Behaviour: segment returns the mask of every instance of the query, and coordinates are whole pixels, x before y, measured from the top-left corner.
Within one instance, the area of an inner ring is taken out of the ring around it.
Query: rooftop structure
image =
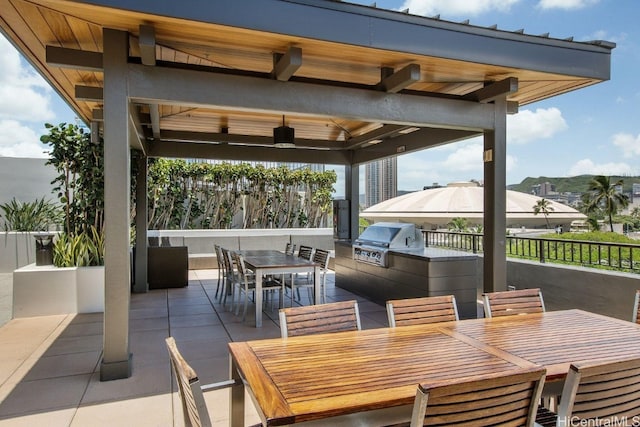
[[[100,0],[0,0],[0,29],[92,130],[94,141],[105,138],[105,217],[106,227],[104,344],[100,375],[105,381],[131,376],[131,352],[129,346],[130,257],[130,148],[141,152],[137,181],[135,292],[146,292],[146,223],[146,157],[206,158],[332,164],[345,166],[345,198],[350,201],[350,236],[357,237],[359,166],[368,162],[482,135],[484,140],[485,251],[483,277],[485,291],[506,290],[506,257],[502,246],[506,217],[506,115],[525,105],[610,79],[610,54],[615,45],[606,41],[580,42],[474,26],[335,1],[321,0],[227,0],[203,2]]]
[[[483,221],[484,197],[482,188],[473,183],[453,183],[446,187],[424,190],[408,194],[391,199],[370,207],[361,213],[361,217],[377,222],[382,221],[397,221],[413,223],[427,229],[445,227],[454,217],[462,217],[468,220],[469,225],[481,225]],[[525,227],[529,228],[546,227],[547,223],[545,217],[542,213],[535,215],[533,207],[542,198],[524,193],[507,190],[506,217],[507,227]],[[573,208],[553,201],[549,201],[550,209],[548,220],[551,228],[562,224],[567,231],[571,222],[575,220],[585,220],[586,216]]]

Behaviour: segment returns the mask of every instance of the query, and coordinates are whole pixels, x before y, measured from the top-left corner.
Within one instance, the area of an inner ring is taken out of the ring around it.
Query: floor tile
[[[35,413],[57,409],[73,408],[78,406],[89,382],[90,374],[52,378],[32,381],[21,381],[5,399],[0,405],[0,419],[16,414]]]
[[[49,378],[70,376],[84,374],[92,374],[100,360],[102,351],[99,351],[85,352],[43,357],[41,357],[24,378],[24,381],[29,381]]]
[[[94,404],[81,404],[69,427],[84,427],[88,426],[95,427],[129,426],[142,427],[171,426],[173,415],[172,396],[168,391],[167,393]]]

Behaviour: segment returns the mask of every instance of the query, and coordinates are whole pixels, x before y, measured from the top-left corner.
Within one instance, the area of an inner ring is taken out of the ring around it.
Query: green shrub
[[[104,235],[100,233],[92,226],[89,232],[84,232],[74,235],[66,233],[61,233],[55,241],[53,248],[53,262],[56,267],[75,267],[104,265]]]

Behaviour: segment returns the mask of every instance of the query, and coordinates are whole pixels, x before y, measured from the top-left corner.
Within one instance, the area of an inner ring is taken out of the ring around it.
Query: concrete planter
[[[31,264],[13,271],[13,318],[41,316],[60,314],[104,312],[104,267],[81,267],[59,268],[52,266],[38,266]]]

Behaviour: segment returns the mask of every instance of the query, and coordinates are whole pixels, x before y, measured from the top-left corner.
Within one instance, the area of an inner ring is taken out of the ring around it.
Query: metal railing
[[[621,243],[593,242],[587,241],[545,238],[506,236],[506,252],[508,257],[537,260],[542,263],[549,262],[610,269],[628,272],[640,273],[640,245]],[[466,233],[439,231],[425,231],[423,233],[426,247],[440,247],[476,253],[483,252],[483,235],[475,233]]]

